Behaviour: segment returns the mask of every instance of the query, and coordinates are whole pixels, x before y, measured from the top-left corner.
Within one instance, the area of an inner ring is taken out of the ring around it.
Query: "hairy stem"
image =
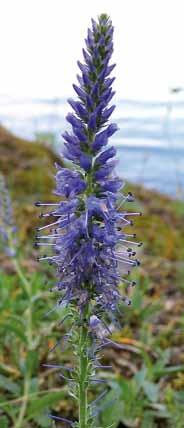
[[[88,384],[88,378],[87,380],[88,372],[88,356],[87,352],[88,338],[88,329],[86,321],[87,316],[88,312],[88,307],[86,307],[83,317],[82,322],[80,329],[79,353],[79,427],[82,428],[87,428],[88,418],[88,404],[87,400]]]

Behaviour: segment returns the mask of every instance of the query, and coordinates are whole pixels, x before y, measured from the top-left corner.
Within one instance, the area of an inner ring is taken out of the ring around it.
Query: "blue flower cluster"
[[[120,192],[123,185],[122,180],[116,176],[114,170],[116,163],[116,151],[114,147],[107,147],[109,138],[117,131],[117,124],[109,123],[109,119],[116,106],[109,104],[114,95],[112,88],[114,77],[109,77],[116,64],[110,64],[113,48],[113,28],[110,19],[105,15],[101,15],[96,23],[92,19],[92,29],[88,29],[86,44],[86,49],[83,49],[84,63],[77,62],[81,73],[77,77],[79,83],[72,85],[78,97],[77,100],[69,99],[69,103],[74,112],[68,114],[66,118],[71,127],[71,131],[63,133],[64,143],[63,157],[71,162],[71,168],[64,168],[57,165],[55,194],[62,200],[55,204],[36,202],[37,206],[50,207],[51,210],[42,216],[50,216],[53,220],[48,224],[38,228],[39,233],[36,242],[36,246],[47,245],[53,247],[54,254],[40,257],[40,260],[46,260],[57,265],[57,288],[61,293],[60,304],[75,303],[81,310],[88,302],[93,301],[96,306],[108,311],[114,311],[121,299],[130,304],[129,300],[121,296],[118,287],[123,275],[126,283],[133,285],[126,277],[134,266],[138,264],[135,254],[134,247],[141,244],[134,241],[135,235],[125,233],[124,228],[132,223],[129,217],[141,214],[119,211],[120,206],[125,202],[134,200],[132,194],[124,195]],[[51,234],[44,234],[49,230]]]
[[[15,249],[15,245],[16,243],[14,233],[16,232],[16,228],[14,224],[13,218],[12,207],[11,201],[7,186],[6,185],[5,180],[2,174],[0,174],[0,248],[2,245],[4,253],[10,257],[14,257],[16,253]]]

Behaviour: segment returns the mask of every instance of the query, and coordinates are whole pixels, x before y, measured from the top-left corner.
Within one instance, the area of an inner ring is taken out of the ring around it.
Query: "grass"
[[[183,227],[184,211],[184,204],[140,187],[129,184],[127,188],[136,194],[137,202],[135,206],[141,208],[144,215],[136,220],[135,228],[139,239],[145,243],[141,256],[142,264],[136,273],[137,285],[133,290],[133,303],[131,307],[123,308],[119,321],[121,327],[113,332],[113,339],[118,343],[119,347],[113,345],[104,351],[103,362],[113,365],[113,371],[100,373],[107,381],[108,394],[98,405],[98,425],[105,428],[113,423],[115,428],[184,428],[184,332],[183,300],[184,294],[184,231]],[[0,296],[0,419],[2,428],[40,428],[54,427],[48,417],[50,410],[71,419],[76,417],[76,410],[67,395],[67,391],[64,381],[60,379],[58,369],[42,367],[45,362],[71,362],[73,357],[61,340],[65,331],[59,322],[65,314],[58,308],[52,312],[57,297],[48,291],[54,280],[54,273],[51,267],[39,265],[36,260],[36,251],[33,247],[34,227],[39,224],[38,214],[33,204],[34,199],[49,200],[55,198],[51,194],[51,190],[54,185],[54,174],[53,161],[57,160],[49,149],[35,144],[28,149],[29,144],[0,129],[0,149],[4,157],[8,156],[9,164],[5,167],[0,163],[0,167],[7,176],[12,197],[16,221],[18,225],[19,257],[22,272],[30,285],[27,290],[20,274],[18,276],[11,261],[1,253]],[[53,353],[48,351],[58,343]],[[27,145],[20,150],[21,143]],[[30,169],[24,166],[30,164]]]

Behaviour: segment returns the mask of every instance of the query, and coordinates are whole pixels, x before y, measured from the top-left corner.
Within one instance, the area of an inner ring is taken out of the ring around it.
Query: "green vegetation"
[[[113,366],[113,371],[103,371],[100,375],[107,380],[108,392],[105,398],[98,403],[99,411],[97,426],[104,428],[115,422],[114,428],[184,428],[184,322],[183,309],[184,287],[184,230],[183,226],[184,214],[184,203],[179,202],[137,186],[127,185],[128,190],[134,192],[140,208],[144,215],[136,220],[137,238],[144,242],[141,258],[142,262],[136,273],[137,285],[131,292],[134,301],[130,308],[122,308],[122,314],[119,319],[121,327],[114,331],[113,338],[119,345],[106,348],[103,353],[103,362]],[[75,418],[76,412],[67,394],[67,389],[56,368],[43,367],[44,363],[72,364],[72,356],[63,343],[64,327],[58,323],[65,315],[61,309],[52,310],[58,298],[48,291],[54,280],[53,269],[36,261],[37,253],[33,246],[34,227],[39,224],[38,211],[32,203],[36,200],[53,200],[52,190],[54,186],[54,162],[58,160],[49,149],[38,143],[30,143],[16,138],[0,127],[0,170],[5,174],[12,197],[19,238],[19,258],[22,271],[30,285],[26,288],[21,274],[16,273],[15,267],[7,256],[0,254],[1,270],[0,279],[0,428],[38,428],[54,427],[47,415],[52,410],[64,417]],[[53,352],[48,351],[57,344]]]

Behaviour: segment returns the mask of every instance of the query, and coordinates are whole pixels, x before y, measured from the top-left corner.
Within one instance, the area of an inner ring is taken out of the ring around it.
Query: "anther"
[[[125,303],[126,304],[129,306],[130,306],[132,302],[131,301],[131,300],[126,297],[123,297],[122,299]]]

